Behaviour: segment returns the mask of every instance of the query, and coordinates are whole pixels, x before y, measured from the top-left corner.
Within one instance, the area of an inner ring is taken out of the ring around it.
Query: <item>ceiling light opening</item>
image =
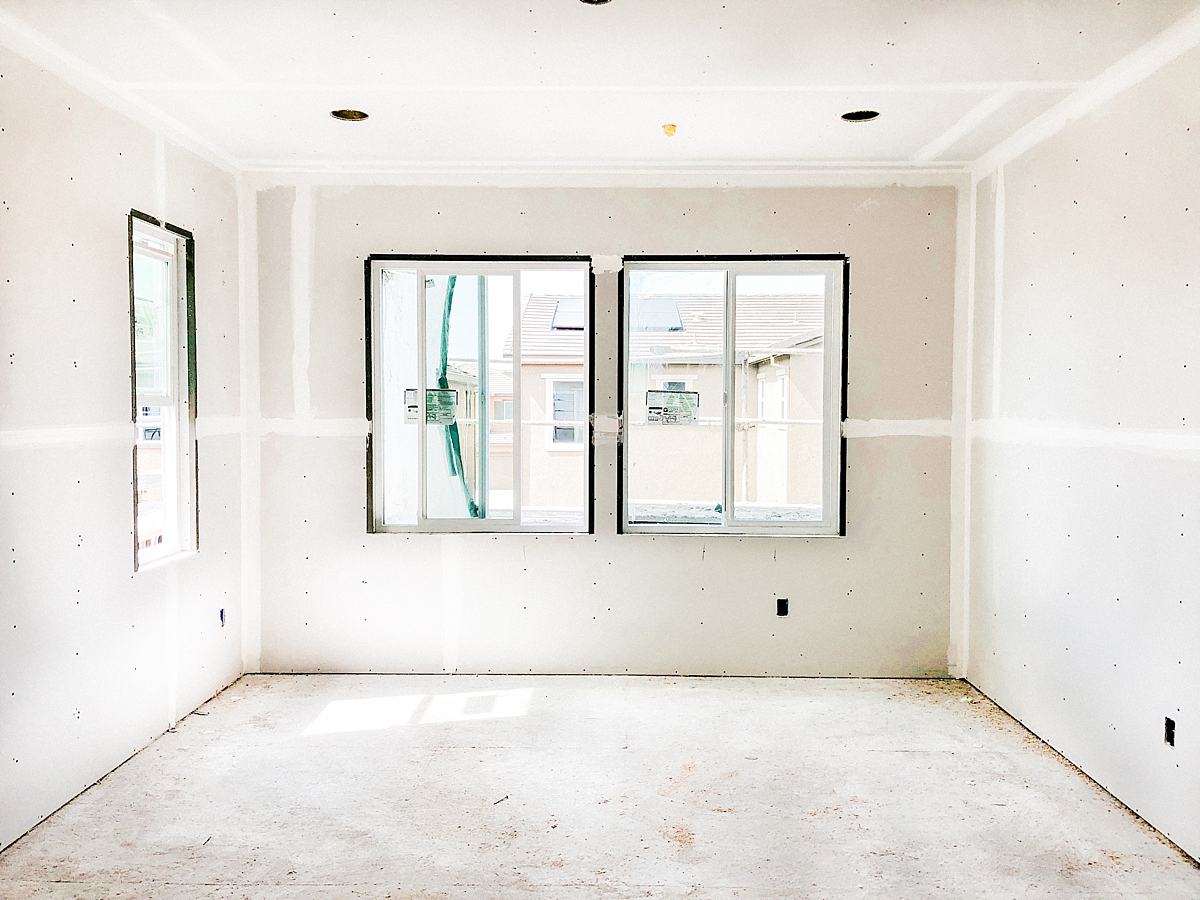
[[[368,114],[360,110],[348,109],[334,109],[329,114],[334,118],[343,121],[363,121],[369,118]]]
[[[857,110],[844,113],[840,116],[844,121],[855,122],[871,121],[879,117],[880,113],[874,110]]]
[[[671,137],[675,135],[677,128],[675,124],[663,124],[662,129],[666,136]]]
[[[609,0],[582,0],[580,1],[588,5],[601,5],[605,4],[609,2]]]

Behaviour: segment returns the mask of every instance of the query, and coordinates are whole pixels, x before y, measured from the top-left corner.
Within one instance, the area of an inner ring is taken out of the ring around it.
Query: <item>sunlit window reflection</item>
[[[414,723],[414,716],[425,699],[425,695],[417,695],[332,701],[302,734],[307,735],[328,734],[387,729],[408,724],[430,724],[526,716],[531,702],[532,688],[437,695],[431,697],[423,715]]]
[[[533,689],[516,689],[511,690],[465,693],[434,696],[420,721],[424,724],[523,716],[528,713]]]
[[[403,696],[334,701],[329,704],[305,731],[305,735],[323,734],[385,729],[408,723],[423,699],[423,695]]]

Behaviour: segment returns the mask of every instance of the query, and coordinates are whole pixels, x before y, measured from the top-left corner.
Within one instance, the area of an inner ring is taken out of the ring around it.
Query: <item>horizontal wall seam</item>
[[[1097,426],[1060,421],[1012,418],[975,420],[971,425],[972,438],[993,443],[1086,448],[1111,448],[1143,451],[1200,452],[1200,432],[1184,427],[1172,429],[1151,429],[1110,426]]]
[[[299,418],[295,419],[275,418],[262,418],[260,431],[264,434],[278,434],[300,436],[327,437],[365,437],[369,432],[369,421],[364,418]]]
[[[134,425],[130,422],[55,427],[41,427],[0,430],[0,449],[18,449],[86,443],[132,443],[134,436]]]
[[[848,419],[843,422],[842,432],[847,439],[899,436],[948,437],[952,435],[953,421],[949,419],[876,419],[866,420]]]

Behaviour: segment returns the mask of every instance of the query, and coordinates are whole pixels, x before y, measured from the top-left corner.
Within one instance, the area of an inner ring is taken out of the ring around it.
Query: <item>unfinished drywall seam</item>
[[[242,430],[242,421],[240,416],[234,415],[213,415],[211,416],[198,416],[196,420],[196,436],[201,439],[209,437],[240,434]]]
[[[155,169],[156,205],[156,215],[162,221],[167,221],[167,186],[166,163],[166,143],[164,135],[160,132],[155,132],[155,155],[154,159]]]
[[[165,632],[166,642],[165,647],[166,663],[165,667],[166,683],[166,719],[168,728],[174,728],[178,720],[179,652],[179,587],[178,566],[170,565],[164,574],[165,586],[165,611],[166,625]]]
[[[910,159],[910,162],[922,162],[934,160],[958,141],[969,134],[991,115],[1016,96],[1016,90],[1009,88],[1002,88],[989,94],[942,134],[916,152]]]
[[[263,418],[259,421],[261,434],[280,434],[309,437],[352,437],[365,438],[370,430],[370,424],[366,418],[309,418],[305,419]]]
[[[257,193],[243,175],[237,182],[238,213],[239,347],[239,363],[241,430],[240,454],[241,476],[240,508],[242,667],[244,672],[256,672],[260,669],[261,653],[261,406],[260,379],[257,236]]]
[[[311,185],[297,185],[291,220],[291,299],[293,348],[292,361],[292,382],[295,416],[300,419],[312,419],[309,371],[311,352],[311,339],[313,256],[314,214]]]
[[[974,350],[977,262],[976,255],[978,232],[978,187],[972,182],[969,197],[970,237],[967,253],[967,299],[963,366],[961,375],[963,396],[963,441],[960,474],[963,480],[960,513],[961,566],[960,573],[960,635],[958,677],[968,678],[971,651],[972,519],[973,489],[973,451],[975,436],[974,405]]]
[[[935,164],[898,164],[781,166],[769,164],[745,166],[665,167],[659,162],[648,161],[643,165],[557,167],[527,163],[418,167],[381,168],[346,165],[331,171],[328,167],[290,163],[262,169],[248,163],[245,172],[259,190],[297,186],[399,187],[612,188],[616,187],[725,189],[761,187],[776,188],[830,187],[839,188],[935,187],[956,185],[970,169],[970,162],[951,162]]]
[[[1141,82],[1200,43],[1200,9],[1195,9],[1105,70],[1046,112],[1023,127],[982,156],[971,167],[972,178],[976,183],[1061,131],[1073,121],[1094,111],[1117,95]]]
[[[1004,170],[1002,165],[996,172],[995,187],[993,243],[993,280],[994,286],[993,301],[992,346],[991,400],[989,418],[1000,418],[1002,355],[1002,328],[1004,272],[1005,211],[1005,193]]]
[[[1169,457],[1191,458],[1200,452],[1200,436],[1194,429],[1183,426],[1173,429],[1149,429],[1120,426],[1097,426],[1068,421],[1015,418],[979,420],[975,428],[977,439],[991,443],[1025,446],[1107,449],[1117,449]]]
[[[465,575],[468,564],[464,537],[456,535],[443,537],[441,549],[442,577],[443,637],[443,672],[455,673],[459,666],[459,654],[462,625],[462,611],[465,587]]]
[[[895,420],[873,419],[869,420],[847,419],[842,422],[842,434],[848,439],[902,436],[931,437],[951,437],[953,433],[953,420],[941,419],[901,419]]]
[[[970,431],[972,384],[971,339],[974,274],[975,219],[976,213],[975,188],[967,178],[958,188],[956,210],[956,235],[954,325],[952,372],[951,505],[950,526],[950,642],[948,650],[948,670],[953,677],[965,677],[969,635],[967,609],[969,604],[968,583],[964,573],[969,570],[970,486],[971,463]]]
[[[59,45],[12,13],[0,9],[0,44],[49,72],[77,90],[156,133],[164,129],[170,132],[178,144],[223,171],[237,175],[245,168],[244,164],[197,132],[170,116],[132,90],[108,77]]]
[[[132,445],[135,439],[134,426],[130,421],[119,423],[41,428],[21,428],[0,430],[0,449],[18,449],[92,443],[100,444],[117,443]]]

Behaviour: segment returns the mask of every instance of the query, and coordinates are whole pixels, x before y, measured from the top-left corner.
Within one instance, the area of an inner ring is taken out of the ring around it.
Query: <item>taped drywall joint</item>
[[[621,271],[623,258],[620,256],[606,255],[592,256],[592,267],[594,274],[613,274]]]
[[[877,419],[867,420],[847,419],[842,422],[842,435],[849,439],[859,438],[896,437],[904,436],[927,437],[952,437],[953,420],[943,419],[911,419],[889,420]]]
[[[291,222],[291,295],[293,343],[292,370],[294,410],[298,418],[308,418],[312,416],[309,370],[311,356],[312,268],[314,244],[312,189],[306,185],[296,189]]]
[[[594,444],[601,438],[607,439],[611,437],[617,442],[621,442],[623,438],[623,416],[606,413],[593,413],[590,417]]]

